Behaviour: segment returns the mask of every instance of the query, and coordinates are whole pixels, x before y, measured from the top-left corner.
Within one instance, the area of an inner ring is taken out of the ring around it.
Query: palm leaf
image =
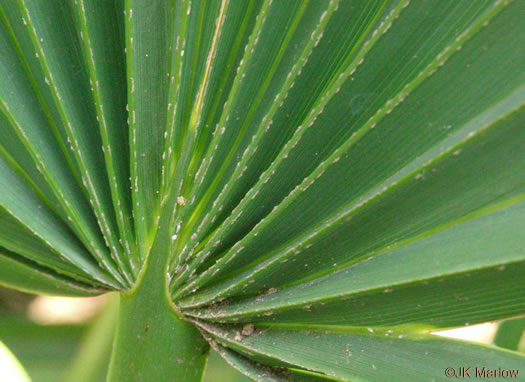
[[[0,6],[0,283],[34,293],[88,295],[113,290],[122,292],[120,318],[109,375],[109,380],[199,380],[205,362],[207,341],[229,364],[252,379],[264,381],[354,380],[365,381],[446,379],[445,369],[467,366],[518,369],[525,364],[523,354],[435,337],[431,331],[525,315],[525,249],[523,237],[525,210],[525,34],[525,0],[393,1],[262,1],[60,0],[52,4],[33,0],[6,0]]]

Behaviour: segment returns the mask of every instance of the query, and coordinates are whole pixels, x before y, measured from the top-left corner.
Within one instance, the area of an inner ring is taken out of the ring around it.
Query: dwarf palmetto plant
[[[431,331],[524,315],[525,304],[525,1],[347,0],[184,0],[56,0],[1,0],[0,7],[0,283],[34,293],[82,296],[121,291],[119,320],[108,379],[112,381],[200,381],[210,344],[233,366],[255,380],[438,381],[469,367],[525,370],[525,358],[520,353],[432,336]]]

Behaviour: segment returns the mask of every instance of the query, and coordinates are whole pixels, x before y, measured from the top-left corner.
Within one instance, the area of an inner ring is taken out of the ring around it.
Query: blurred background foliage
[[[83,382],[104,382],[110,355],[113,328],[117,306],[115,296],[106,296],[78,299],[35,296],[9,289],[0,287],[0,339],[18,359],[24,367],[33,382],[78,382],[75,376],[82,375]],[[210,354],[203,382],[246,382],[250,380],[226,364],[226,363],[213,349]]]

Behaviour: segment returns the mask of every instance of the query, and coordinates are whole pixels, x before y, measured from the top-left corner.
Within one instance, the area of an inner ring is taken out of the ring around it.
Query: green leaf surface
[[[127,103],[126,78],[124,50],[124,40],[122,24],[123,8],[121,2],[105,2],[85,0],[76,2],[78,27],[84,58],[84,64],[88,69],[93,102],[96,108],[96,118],[99,125],[100,133],[102,139],[104,156],[114,209],[119,230],[120,240],[126,256],[118,256],[119,266],[130,272],[130,266],[133,273],[136,277],[139,265],[134,249],[135,243],[131,213],[131,198],[129,174],[129,158],[128,131],[121,127],[126,126],[127,114],[125,110]]]
[[[110,286],[118,287],[117,281],[98,268],[93,259],[78,240],[61,220],[48,209],[26,184],[4,161],[0,159],[0,208],[8,214],[1,214],[11,221],[16,220],[21,226],[20,232],[23,236],[28,230],[45,244],[58,252],[68,261],[100,282]],[[8,234],[4,230],[3,235]],[[11,235],[18,233],[14,231]]]
[[[17,0],[5,0],[0,8],[0,12],[3,24],[9,33],[13,45],[16,50],[27,77],[31,83],[34,93],[42,110],[43,115],[48,124],[50,129],[56,140],[57,147],[64,157],[66,165],[71,171],[76,182],[81,185],[78,166],[73,159],[74,155],[67,144],[67,134],[58,110],[54,101],[53,91],[46,81],[46,76],[40,63],[40,56],[39,52],[35,51],[31,36],[27,28],[27,18],[23,16],[23,11]]]
[[[472,15],[461,34],[443,42],[444,47],[437,51],[437,55],[429,53],[430,57],[420,72],[416,71],[412,79],[385,104],[365,123],[339,147],[324,161],[281,203],[250,232],[232,247],[229,251],[197,284],[204,284],[212,274],[217,277],[264,254],[299,234],[314,223],[327,218],[346,203],[353,201],[394,174],[408,164],[410,160],[423,154],[469,122],[492,104],[497,102],[515,90],[515,83],[523,83],[523,58],[511,28],[524,19],[517,17],[517,12],[495,5],[476,17]],[[322,143],[322,136],[333,136],[327,128],[319,126],[326,111],[306,130],[305,135],[288,155],[286,147],[282,150],[284,166],[294,166],[293,174],[299,173],[301,168],[299,161],[311,157],[300,150],[302,139],[309,150]],[[273,206],[271,198],[264,197],[264,203],[258,198],[265,191],[254,186],[241,203],[239,212],[252,222],[257,215],[249,206]],[[272,194],[286,183],[291,181],[290,176],[286,175],[286,180],[263,183],[266,176],[270,176],[271,170],[263,175],[260,181]],[[221,242],[212,238],[202,250],[204,257],[221,250]],[[493,57],[508,57],[509,61],[493,70]],[[276,180],[293,171],[275,167]],[[339,112],[343,106],[336,101],[346,94],[342,89],[333,99]],[[465,67],[465,57],[472,57],[475,51],[478,59]],[[224,223],[227,230],[244,225],[236,219],[236,224]],[[404,12],[385,36],[395,35],[395,26],[403,17]],[[475,100],[470,103],[455,101],[453,96]],[[462,92],[456,92],[458,77],[463,82]],[[360,82],[358,74],[366,69],[356,72],[355,81],[350,81],[350,86]],[[316,138],[308,142],[309,132],[318,134]],[[342,126],[343,121],[337,122],[331,119],[330,125]],[[295,158],[290,154],[295,151],[303,159]],[[226,234],[219,229],[214,235]],[[509,76],[517,81],[504,81]],[[499,44],[489,44],[492,38]],[[195,289],[193,284],[186,289]],[[230,217],[237,217],[234,211]],[[489,67],[491,75],[486,75]]]
[[[272,129],[274,115],[285,105],[284,100],[288,98],[291,106],[304,100],[304,92],[291,95],[291,91],[302,88],[298,83],[301,72],[308,73],[308,77],[300,80],[315,88],[312,83],[321,89],[323,82],[327,82],[344,60],[349,40],[360,40],[362,31],[381,9],[381,4],[360,5],[354,15],[355,2],[343,2],[338,13],[342,19],[349,18],[352,22],[339,23],[333,22],[330,41],[338,45],[329,48],[320,42],[339,3],[338,1],[325,2],[313,2],[302,8],[292,8],[284,2],[273,2],[267,13],[277,12],[279,18],[286,18],[294,22],[292,31],[286,22],[270,23],[271,15],[261,16],[248,44],[225,110],[216,128],[216,133],[207,155],[200,165],[197,175],[202,178],[203,184],[197,183],[195,191],[189,196],[191,216],[184,226],[195,227],[187,248],[192,248],[195,241],[204,239],[206,232],[229,213],[245,192],[276,153],[268,155],[285,143],[296,126],[281,121]],[[305,66],[311,60],[320,64],[315,73],[307,72]],[[276,33],[282,36],[279,44],[271,39],[277,39]],[[287,109],[285,118],[290,119],[292,111]],[[224,143],[229,139],[233,140],[233,147]],[[253,89],[255,100],[247,96]],[[221,155],[220,146],[226,146]],[[261,77],[261,71],[266,74],[267,78]],[[181,257],[192,255],[182,252]],[[364,25],[359,26],[358,21],[363,21]],[[313,96],[309,102],[316,101]],[[257,216],[251,215],[256,222]],[[234,224],[238,228],[243,224]],[[278,60],[273,64],[272,59]]]
[[[317,2],[264,2],[245,48],[243,56],[236,70],[237,72],[220,118],[215,127],[215,132],[206,152],[197,170],[198,181],[194,183],[193,190],[188,196],[189,204],[184,210],[185,214],[191,213],[182,233],[192,232],[191,228],[200,222],[199,229],[203,229],[213,216],[204,216],[203,211],[209,208],[214,193],[224,187],[228,178],[227,174],[228,166],[240,149],[244,150],[250,142],[246,137],[249,131],[251,122],[261,103],[264,95],[269,103],[268,88],[273,81],[274,88],[285,80],[276,75],[280,69],[283,74],[295,64],[304,45],[310,43],[312,26],[316,25],[321,14],[325,9],[327,3],[323,1]],[[223,53],[218,50],[225,47],[217,46],[218,53]],[[206,218],[208,222],[201,222],[202,218]],[[277,93],[278,89],[273,89],[273,93]],[[291,45],[295,49],[288,49]],[[258,142],[252,142],[253,146]]]
[[[495,345],[504,348],[512,350],[518,350],[523,352],[523,350],[519,349],[520,343],[524,337],[525,329],[525,318],[516,318],[518,319],[504,321],[499,324],[498,329],[496,333],[493,341]]]
[[[9,126],[9,122],[2,113],[0,116],[0,155],[7,164],[17,171],[46,204],[58,214],[62,215],[65,213],[57,211],[57,207],[60,208],[60,204],[45,178],[33,161],[30,153],[18,138],[15,132]]]
[[[222,73],[222,65],[215,62],[218,47],[223,41],[223,26],[227,19],[231,22],[238,22],[237,14],[242,13],[242,8],[230,6],[230,2],[226,0],[219,2],[208,2],[200,1],[183,4],[176,4],[172,12],[173,16],[170,51],[169,78],[169,88],[166,131],[164,139],[162,182],[162,202],[166,203],[172,192],[179,197],[188,178],[192,161],[199,157],[197,142],[211,133],[201,125],[203,109],[209,107],[204,100],[218,73]],[[193,76],[184,76],[184,72],[191,72]]]
[[[163,155],[162,204],[173,211],[173,217],[179,220],[171,224],[171,235],[177,235],[180,227],[180,210],[185,204],[185,196],[195,173],[195,168],[202,155],[203,148],[211,137],[210,121],[204,117],[204,111],[217,106],[212,91],[231,86],[231,80],[223,76],[225,64],[231,66],[238,53],[238,38],[243,39],[243,32],[234,40],[236,25],[240,25],[242,31],[253,16],[254,3],[250,2],[246,9],[246,16],[243,8],[229,1],[205,2],[187,3],[180,9],[176,7],[174,17],[175,32],[172,38],[170,74],[170,85],[168,103],[168,123],[164,138],[165,142]],[[184,240],[182,238],[172,245],[170,252],[174,253]],[[226,22],[232,25],[232,29],[229,33],[223,30]],[[171,197],[177,197],[177,203],[165,204]],[[194,76],[183,76],[184,71],[192,72]]]
[[[210,340],[216,343],[216,348],[220,355],[227,361],[229,365],[241,372],[252,380],[259,381],[270,382],[291,381],[295,382],[322,381],[329,381],[334,379],[311,373],[300,372],[283,368],[278,368],[264,365],[251,361],[247,358],[224,347],[213,340]]]
[[[55,270],[43,267],[36,263],[20,258],[4,249],[0,248],[0,284],[4,286],[17,289],[28,293],[52,295],[69,296],[75,297],[80,296],[88,296],[102,293],[104,289],[87,284],[83,284],[73,278],[68,278],[56,273]]]
[[[524,314],[525,301],[522,295],[524,285],[525,255],[522,239],[525,204],[521,195],[516,202],[505,208],[481,216],[410,244],[377,255],[317,279],[279,290],[264,291],[260,296],[248,297],[241,301],[212,306],[203,312],[195,311],[189,314],[202,318],[225,320],[247,317],[251,320],[286,322],[300,322],[322,324],[389,326],[416,323],[434,327],[449,327]],[[386,312],[384,306],[390,306]]]
[[[134,219],[139,255],[143,259],[151,247],[160,215],[159,200],[164,128],[166,121],[166,112],[168,85],[168,48],[171,7],[170,2],[159,0],[150,1],[126,0],[124,13],[128,100],[128,108],[130,152],[130,168]]]
[[[33,84],[27,76],[27,66],[21,62],[9,35],[8,20],[3,19],[0,31],[1,44],[6,51],[0,70],[3,70],[0,96],[3,102],[0,108],[10,123],[12,128],[31,155],[36,167],[41,171],[60,202],[63,212],[62,217],[81,239],[85,246],[93,252],[101,263],[105,263],[103,267],[117,274],[111,263],[96,220],[79,186],[72,181],[75,177],[68,167],[67,162],[60,154],[61,150],[60,145],[46,119],[45,110],[42,109],[38,95],[33,92]],[[31,53],[30,57],[43,55],[42,49]],[[27,14],[25,18],[21,17],[16,20],[19,24],[24,21],[27,29]],[[44,80],[46,87],[50,87],[51,81],[47,76]],[[10,2],[5,5],[12,8],[17,5]],[[74,86],[74,81],[69,81],[69,87]],[[88,129],[82,129],[86,135]]]
[[[525,358],[522,354],[485,346],[427,335],[406,334],[388,331],[376,332],[364,329],[349,328],[345,331],[315,330],[283,330],[271,328],[256,328],[250,336],[243,336],[233,328],[212,326],[205,324],[201,326],[218,340],[255,360],[273,360],[327,375],[343,381],[392,381],[423,380],[448,381],[451,367],[459,374],[462,367],[472,369],[472,373],[483,372],[483,368],[492,370],[505,369],[512,369],[519,374],[519,369],[525,365]]]
[[[470,219],[490,204],[503,202],[525,191],[525,183],[522,175],[525,171],[525,158],[518,153],[525,152],[525,132],[523,128],[525,113],[520,109],[507,118],[499,119],[503,114],[512,112],[522,101],[525,95],[525,87],[464,127],[426,155],[417,158],[393,178],[375,188],[370,194],[350,203],[331,217],[288,244],[269,252],[261,261],[255,262],[226,278],[210,288],[194,295],[193,300],[209,303],[211,296],[215,299],[227,297],[239,292],[252,292],[295,282],[305,277],[314,278],[333,271],[344,264],[350,264],[396,247],[405,245]],[[283,273],[290,275],[286,280],[281,277]],[[455,187],[448,187],[453,179]]]
[[[39,61],[46,77],[48,86],[51,87],[55,104],[63,122],[68,140],[79,168],[83,185],[89,197],[90,204],[97,218],[98,225],[103,233],[105,242],[112,257],[102,252],[97,253],[106,267],[115,269],[113,273],[119,274],[112,262],[118,261],[119,253],[121,251],[108,181],[104,171],[105,167],[100,136],[97,127],[96,115],[89,91],[87,75],[81,63],[80,45],[73,23],[74,19],[68,16],[72,12],[70,3],[60,1],[52,7],[46,6],[41,2],[20,0],[19,5],[35,50],[39,55]],[[64,20],[57,23],[53,20]]]
[[[81,296],[116,290],[123,292],[108,380],[200,380],[210,345],[233,367],[253,379],[262,381],[313,380],[392,381],[447,380],[446,367],[519,368],[525,364],[517,353],[430,336],[433,330],[525,316],[525,256],[525,71],[525,0],[492,0],[441,2],[430,0],[281,0],[117,0],[4,0],[0,5],[0,283],[29,292]],[[502,326],[500,343],[517,350],[523,341]],[[105,357],[106,328],[85,354],[102,345],[90,365]],[[92,378],[79,365],[98,371],[80,360],[72,379]]]
[[[91,277],[87,272],[80,270],[70,261],[65,257],[60,257],[60,252],[56,249],[50,246],[18,221],[3,209],[0,209],[0,223],[3,229],[0,233],[0,245],[10,251],[15,252],[28,260],[54,269],[60,273],[66,274],[73,277],[90,281]]]

